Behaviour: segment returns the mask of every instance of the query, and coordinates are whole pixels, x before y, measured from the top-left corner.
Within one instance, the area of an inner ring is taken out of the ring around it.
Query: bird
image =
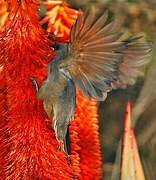
[[[107,98],[107,93],[118,88],[125,88],[129,85],[134,84],[138,76],[141,76],[143,73],[141,68],[148,63],[152,48],[151,43],[139,42],[142,36],[138,35],[132,36],[122,40],[123,33],[118,31],[118,25],[116,21],[113,21],[107,24],[108,14],[106,11],[103,15],[96,19],[94,17],[94,13],[91,11],[85,15],[81,13],[77,19],[76,23],[72,26],[68,43],[56,43],[52,48],[56,51],[53,60],[48,65],[46,78],[39,88],[37,81],[33,78],[33,83],[36,88],[36,96],[43,101],[43,106],[45,111],[52,122],[52,126],[55,132],[56,138],[60,144],[60,149],[67,154],[68,154],[66,143],[66,136],[69,125],[74,116],[76,105],[76,89],[78,88],[85,97],[94,99],[98,101],[103,101]]]

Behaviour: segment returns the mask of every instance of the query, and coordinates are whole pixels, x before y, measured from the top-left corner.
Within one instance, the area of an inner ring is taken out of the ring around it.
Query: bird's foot
[[[39,90],[39,86],[35,78],[33,77],[30,78],[34,87],[36,91],[36,94]]]
[[[59,141],[59,149],[58,147],[59,151],[63,152],[68,155],[67,149],[65,144],[64,141],[60,140]]]

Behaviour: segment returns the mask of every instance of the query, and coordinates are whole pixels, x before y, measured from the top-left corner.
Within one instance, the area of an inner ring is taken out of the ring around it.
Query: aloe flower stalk
[[[0,34],[0,63],[1,67],[0,96],[0,114],[1,118],[0,123],[0,146],[1,150],[0,155],[0,176],[4,179],[52,179],[56,180],[77,179],[100,179],[101,163],[98,135],[98,129],[97,106],[94,101],[83,98],[81,94],[78,92],[77,103],[77,110],[75,116],[75,120],[71,123],[69,132],[70,136],[71,156],[70,154],[71,163],[68,163],[66,155],[58,151],[58,144],[51,127],[51,123],[43,109],[42,102],[36,98],[35,91],[30,78],[35,77],[40,84],[46,76],[47,66],[50,60],[52,60],[53,54],[50,46],[53,42],[49,41],[48,34],[43,30],[39,24],[39,19],[36,14],[37,10],[38,2],[34,0],[23,1],[7,0],[9,15],[4,29]],[[64,38],[64,41],[67,37],[67,34]]]
[[[44,111],[43,110],[42,103],[36,99],[34,89],[31,82],[31,77],[36,77],[40,83],[46,75],[46,67],[53,54],[50,48],[51,41],[50,43],[47,37],[47,33],[42,30],[39,24],[36,14],[38,2],[30,0],[29,2],[23,1],[15,1],[11,0],[6,2],[8,3],[9,18],[4,31],[0,35],[0,62],[3,66],[3,71],[4,75],[1,84],[2,87],[0,99],[2,97],[0,113],[2,118],[1,121],[1,145],[3,150],[1,159],[2,163],[1,168],[5,178],[10,179],[19,179],[23,178],[28,179],[32,179],[36,178],[43,179],[50,179],[54,176],[54,179],[70,179],[71,175],[71,171],[67,163],[65,156],[57,150],[58,146],[53,132],[51,129],[49,121]],[[2,132],[6,132],[5,136]]]
[[[86,97],[85,99],[79,91],[77,94],[77,108],[74,122],[77,123],[77,130],[76,132],[78,133],[80,150],[77,150],[78,154],[79,152],[80,160],[81,178],[79,179],[88,180],[92,179],[97,180],[101,179],[101,172],[102,162],[100,148],[99,139],[99,135],[98,128],[99,130],[98,123],[98,112],[97,105],[96,101],[92,100],[88,100]],[[71,128],[73,127],[71,123]]]

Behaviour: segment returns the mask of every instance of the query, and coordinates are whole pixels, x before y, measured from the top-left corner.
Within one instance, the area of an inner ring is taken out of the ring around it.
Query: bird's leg
[[[30,78],[34,87],[36,91],[36,94],[39,90],[39,86],[35,78],[32,77]]]
[[[66,143],[66,139],[62,140],[58,140],[59,142],[59,151],[61,151],[68,155],[68,153]]]

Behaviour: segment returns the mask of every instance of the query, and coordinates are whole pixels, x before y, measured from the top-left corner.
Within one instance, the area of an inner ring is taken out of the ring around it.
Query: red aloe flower
[[[98,129],[98,128],[97,106],[95,101],[84,98],[80,92],[77,92],[77,108],[74,121],[71,123],[70,128],[71,153],[71,161],[74,173],[78,178],[79,179],[88,180],[92,179],[99,180],[101,176],[101,160],[99,144]]]
[[[6,112],[7,108],[6,103],[6,85],[4,73],[3,68],[1,65],[0,74],[0,177],[3,178],[5,177],[4,170],[3,168],[5,164],[5,161],[4,156],[6,155],[5,151],[6,151],[4,144],[4,140],[7,134],[6,125]]]
[[[0,35],[0,62],[3,67],[1,74],[0,89],[0,114],[1,118],[0,125],[0,146],[1,150],[0,155],[0,177],[11,179],[58,179],[85,179],[87,180],[100,178],[100,172],[101,160],[99,148],[98,131],[97,106],[95,102],[85,99],[79,92],[77,98],[77,109],[75,119],[70,126],[71,156],[71,167],[68,166],[65,155],[57,150],[58,144],[56,140],[50,123],[46,114],[43,110],[42,102],[36,98],[34,89],[31,82],[31,77],[35,77],[40,84],[46,76],[47,66],[53,55],[50,46],[51,42],[47,39],[47,33],[39,26],[36,14],[38,4],[35,0],[23,1],[8,0],[9,22],[8,20],[5,29]]]
[[[25,1],[20,1],[8,0],[9,16],[9,20],[6,25],[5,31],[0,34],[0,64],[3,64],[3,81],[1,81],[0,92],[0,100],[1,98],[0,111],[1,118],[0,125],[0,132],[1,154],[1,158],[0,158],[2,177],[9,179],[32,179],[36,178],[43,179],[71,179],[70,169],[67,164],[66,158],[63,153],[57,152],[58,145],[53,132],[50,127],[50,123],[44,111],[43,112],[42,102],[38,101],[35,96],[35,91],[32,85],[30,78],[35,76],[40,83],[45,78],[48,61],[51,59],[52,55],[51,49],[49,47],[50,43],[47,38],[47,34],[42,30],[38,23],[38,18],[35,14],[37,9],[37,2],[33,0]]]
[[[93,179],[96,180],[100,179],[101,175],[101,158],[99,144],[98,124],[98,120],[97,103],[93,100],[89,100],[83,97],[81,93],[79,91],[77,94],[77,109],[75,117],[75,121],[77,128],[75,131],[78,133],[79,141],[78,143],[80,148],[80,149],[76,151],[79,153],[80,159],[81,179],[85,180],[89,180]],[[72,129],[72,125],[71,123],[71,127]],[[72,141],[72,136],[71,139]]]
[[[0,11],[1,9],[0,14],[0,31],[1,31],[6,21],[8,15],[7,10],[6,4],[5,0],[0,0]]]
[[[51,1],[43,2],[43,4],[47,5],[47,11],[46,16],[42,19],[40,23],[43,24],[48,23],[48,26],[47,31],[49,32],[53,32],[57,37],[62,38],[65,40],[67,40],[70,32],[70,30],[72,26],[75,22],[80,11],[74,10],[68,7],[68,4],[63,0],[53,0]]]

